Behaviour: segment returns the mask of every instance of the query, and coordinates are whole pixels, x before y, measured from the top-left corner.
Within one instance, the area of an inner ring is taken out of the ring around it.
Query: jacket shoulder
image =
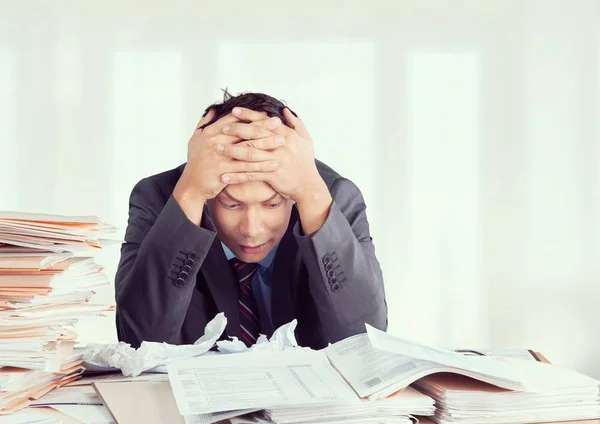
[[[318,171],[330,191],[335,182],[341,179],[345,179],[340,174],[328,165],[318,160],[315,160]]]
[[[171,195],[183,171],[184,164],[179,167],[158,173],[144,178],[137,183],[133,191],[139,190],[147,194],[152,194],[162,199],[165,203]]]

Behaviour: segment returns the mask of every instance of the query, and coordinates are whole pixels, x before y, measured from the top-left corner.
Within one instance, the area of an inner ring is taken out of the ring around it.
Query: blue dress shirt
[[[251,287],[256,300],[257,305],[259,312],[261,324],[261,334],[271,334],[274,330],[272,322],[271,307],[271,279],[273,272],[274,265],[273,260],[276,254],[278,244],[262,260],[258,262],[259,266],[251,281]],[[228,260],[236,257],[225,244],[221,243],[225,254]]]

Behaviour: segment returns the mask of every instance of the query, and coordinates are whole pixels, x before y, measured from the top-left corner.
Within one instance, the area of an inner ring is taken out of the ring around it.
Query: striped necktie
[[[241,338],[246,345],[250,346],[254,344],[259,336],[260,328],[260,322],[257,304],[250,284],[253,277],[259,266],[257,263],[248,263],[242,262],[234,258],[231,262],[238,278],[239,288],[239,306],[240,332]]]

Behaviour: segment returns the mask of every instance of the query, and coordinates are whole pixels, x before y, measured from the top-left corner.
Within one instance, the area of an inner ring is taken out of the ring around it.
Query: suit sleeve
[[[363,196],[357,186],[348,179],[338,179],[331,188],[333,201],[326,220],[320,229],[307,236],[302,235],[300,221],[295,225],[294,232],[303,259],[307,266],[309,277],[309,285],[318,313],[326,343],[332,343],[355,334],[365,333],[365,322],[383,331],[387,330],[387,309],[382,272],[375,253],[375,249],[370,233]]]
[[[128,225],[121,251],[121,256],[115,279],[116,317],[118,339],[138,348],[143,340],[182,344],[181,330],[187,309],[195,287],[197,275],[215,236],[215,232],[198,226],[189,220],[171,195],[165,204],[163,195],[154,181],[150,179],[144,179],[135,186],[130,197]]]

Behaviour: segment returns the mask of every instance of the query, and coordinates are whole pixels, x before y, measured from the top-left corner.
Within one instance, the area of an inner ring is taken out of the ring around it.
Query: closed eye
[[[265,207],[273,209],[278,207],[283,204],[283,201],[280,201],[276,203],[272,203],[264,204]]]
[[[238,203],[230,204],[224,202],[220,202],[223,207],[227,209],[233,210],[238,208],[242,205]]]

